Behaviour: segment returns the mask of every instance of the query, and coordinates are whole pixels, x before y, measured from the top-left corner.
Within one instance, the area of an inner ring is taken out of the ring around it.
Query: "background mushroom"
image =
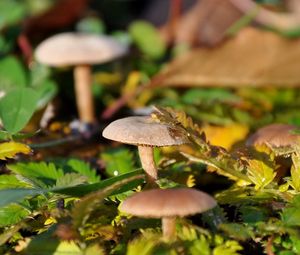
[[[122,211],[136,216],[150,218],[162,218],[162,228],[164,237],[170,239],[176,234],[176,217],[182,217],[204,212],[216,206],[217,204],[213,197],[212,197],[206,193],[193,189],[185,188],[177,188],[175,189],[154,189],[137,193],[127,199],[121,204],[120,209]]]
[[[157,179],[157,169],[155,165],[153,151],[153,147],[171,146],[185,144],[190,142],[183,132],[175,127],[155,122],[156,121],[149,116],[140,116],[138,117],[129,117],[117,120],[111,123],[104,129],[103,134],[104,137],[119,142],[128,144],[137,145],[142,166],[145,171],[150,182],[152,182]]]
[[[249,138],[246,143],[247,146],[258,146],[265,145],[273,151],[278,155],[290,154],[290,153],[294,152],[296,147],[300,145],[300,136],[292,132],[296,130],[296,126],[285,124],[272,124],[264,127],[260,129]]]
[[[74,66],[74,72],[75,90],[77,107],[80,121],[84,123],[94,123],[95,121],[94,105],[92,96],[91,85],[91,64],[100,64],[114,59],[123,55],[127,52],[127,47],[119,43],[119,42],[108,36],[77,33],[61,33],[45,40],[37,47],[35,56],[38,61],[44,64],[55,67]]]

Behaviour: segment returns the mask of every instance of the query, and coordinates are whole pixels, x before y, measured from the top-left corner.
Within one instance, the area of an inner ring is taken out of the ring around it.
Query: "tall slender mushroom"
[[[91,87],[91,65],[95,64],[99,64],[110,61],[125,54],[127,51],[127,47],[119,43],[115,40],[108,36],[100,35],[102,36],[78,33],[73,33],[62,33],[51,37],[42,42],[37,48],[35,54],[37,60],[44,64],[55,67],[74,66],[74,76],[76,100],[80,121],[87,124],[95,122],[94,104],[93,101]]]
[[[175,236],[176,230],[176,217],[182,217],[204,212],[216,206],[217,204],[213,197],[212,197],[206,193],[193,189],[187,188],[177,188],[175,189],[153,189],[134,194],[134,195],[128,198],[121,204],[120,209],[122,211],[136,216],[150,218],[162,218],[162,222],[163,236],[168,239],[170,239]]]
[[[171,146],[185,144],[190,142],[183,132],[175,127],[155,122],[156,121],[149,116],[141,116],[137,117],[129,117],[117,120],[109,124],[103,131],[102,135],[106,138],[123,143],[137,145],[142,166],[145,171],[150,182],[154,182],[157,178],[157,169],[155,165],[153,154],[153,147]]]

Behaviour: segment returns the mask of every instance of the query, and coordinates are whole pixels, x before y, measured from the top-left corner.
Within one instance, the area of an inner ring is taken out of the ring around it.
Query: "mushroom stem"
[[[170,239],[174,238],[174,237],[176,233],[176,218],[174,217],[163,217],[162,220],[162,225],[163,235],[166,239],[170,240]]]
[[[95,122],[94,109],[94,105],[91,87],[91,67],[88,65],[79,65],[74,68],[74,70],[75,90],[77,107],[80,120],[84,123],[91,123]]]
[[[141,162],[142,166],[146,173],[149,180],[149,182],[154,182],[157,178],[157,169],[155,165],[154,158],[154,152],[153,147],[147,146],[138,146],[138,149]]]

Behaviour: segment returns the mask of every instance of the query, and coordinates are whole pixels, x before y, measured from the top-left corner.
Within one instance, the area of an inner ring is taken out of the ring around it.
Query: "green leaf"
[[[78,32],[98,34],[103,34],[105,31],[105,26],[102,20],[96,17],[88,17],[80,20],[76,25],[76,30],[80,31]]]
[[[293,188],[297,191],[300,191],[300,155],[298,151],[296,153],[292,155],[292,158],[293,164],[291,168],[291,184]]]
[[[0,190],[0,198],[1,196],[0,203],[0,207],[3,207],[8,205],[12,203],[16,203],[24,199],[25,197],[30,196],[34,196],[42,193],[43,191],[44,190],[34,189],[16,188],[18,189],[6,189]]]
[[[30,214],[30,212],[19,204],[11,204],[5,207],[0,207],[0,227],[3,227],[15,224],[22,220],[23,219]]]
[[[68,195],[78,197],[80,197],[95,191],[106,188],[119,182],[124,181],[123,185],[118,189],[114,191],[112,191],[111,195],[114,195],[122,193],[130,190],[136,187],[144,182],[144,174],[143,170],[137,170],[132,172],[115,177],[110,178],[93,184],[85,184],[74,187],[63,188],[53,189],[52,192],[60,194]]]
[[[25,16],[26,10],[24,3],[23,3],[19,1],[11,0],[1,0],[0,3],[0,30],[1,30],[5,27],[13,24],[19,21]]]
[[[66,174],[58,179],[57,179],[55,187],[59,188],[60,187],[73,187],[87,182],[87,178],[86,177],[76,173],[68,173]]]
[[[232,240],[228,240],[223,244],[213,249],[213,255],[237,255],[242,254],[238,252],[244,249],[243,248],[238,242]]]
[[[118,148],[116,149],[110,149],[106,151],[101,154],[101,159],[104,161],[106,172],[109,176],[116,176],[122,174],[124,174],[130,172],[135,168],[134,165],[134,160],[132,152],[126,148]]]
[[[261,189],[265,187],[272,182],[276,175],[276,174],[273,167],[268,164],[261,159],[250,159],[252,160],[248,160],[249,167],[248,168],[248,176],[251,181],[255,184],[255,189]]]
[[[9,132],[13,134],[19,131],[24,128],[24,127],[30,119],[34,112],[36,108],[38,97],[37,93],[33,90],[29,88],[21,88],[19,89],[15,89],[8,92],[0,101],[0,117],[3,123],[4,128]]]
[[[112,194],[114,191],[118,190],[126,184],[138,178],[138,176],[133,176],[133,177],[121,180],[102,189],[95,192],[89,194],[84,197],[78,202],[75,204],[73,208],[71,213],[72,213],[73,224],[76,230],[77,229],[81,227],[85,224],[88,219],[90,215],[103,201],[107,196]]]
[[[26,86],[27,82],[27,79],[25,71],[18,59],[12,56],[10,56],[5,58],[0,61],[0,81],[1,79],[0,87],[0,91],[2,90],[6,91],[16,87],[18,88]],[[0,14],[1,12],[1,2],[0,4]],[[1,18],[0,19],[0,28],[1,26]],[[0,16],[1,17],[1,13]]]
[[[32,180],[37,179],[41,181],[46,185],[54,185],[58,179],[64,176],[62,169],[57,169],[55,165],[52,163],[46,164],[48,163],[42,162],[38,163],[32,162],[29,163],[19,163],[7,166],[8,168],[9,169],[15,173],[19,174],[30,179],[32,178],[34,179]]]
[[[147,22],[143,21],[136,21],[131,24],[129,28],[129,32],[132,37],[133,40],[142,52],[147,56],[153,59],[157,59],[161,58],[165,54],[166,48],[166,46],[164,42],[161,38],[158,32],[154,26]]]
[[[95,183],[100,181],[100,176],[98,176],[95,169],[91,168],[91,166],[87,163],[81,160],[75,159],[71,159],[67,161],[67,166],[71,167],[73,171],[74,171],[88,178],[88,182],[91,183]]]
[[[35,87],[35,91],[36,91],[38,95],[38,99],[37,106],[38,108],[42,108],[48,103],[52,100],[57,93],[58,89],[57,90],[57,85],[54,81],[48,80],[44,80],[39,86]]]
[[[17,177],[13,175],[9,175],[3,174],[4,175],[0,175],[0,189],[15,188],[23,188],[30,187],[29,185],[24,182],[23,182],[17,178]]]
[[[182,101],[186,104],[196,104],[207,103],[224,102],[237,103],[241,101],[241,99],[236,95],[232,92],[229,91],[225,89],[215,88],[217,89],[190,89],[186,92],[184,93],[182,97]]]
[[[225,224],[220,224],[219,227],[224,232],[231,237],[242,241],[246,241],[246,240],[251,238],[253,235],[252,231],[251,231],[245,226],[241,224],[235,223],[227,223]]]
[[[24,253],[26,255],[85,255],[83,251],[76,245],[74,241],[61,241],[54,237],[54,228],[50,228],[49,230],[44,232],[44,233],[38,235],[30,241],[30,242]]]
[[[290,226],[300,226],[300,195],[298,195],[294,197],[292,201],[287,207],[283,209],[281,216],[282,221],[285,225]]]

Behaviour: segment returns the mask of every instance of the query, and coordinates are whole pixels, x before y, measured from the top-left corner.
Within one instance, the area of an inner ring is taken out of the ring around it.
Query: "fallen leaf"
[[[29,154],[31,151],[30,147],[25,144],[14,142],[6,142],[0,144],[0,160],[4,160],[8,158],[13,158],[16,154],[21,153],[25,154]]]
[[[233,144],[244,139],[248,133],[249,129],[246,125],[239,124],[235,123],[237,124],[232,124],[225,126],[218,126],[206,125],[202,127],[207,139],[210,143],[211,144],[216,146],[220,146],[226,149],[230,149],[231,148]]]
[[[239,87],[243,86],[258,87],[268,87],[272,86],[281,87],[298,87],[300,83],[299,62],[300,64],[300,39],[293,40],[281,37],[273,32],[260,30],[248,27],[240,31],[238,35],[219,46],[211,49],[205,48],[199,48],[181,56],[169,64],[158,76],[164,76],[161,83],[165,86],[205,86],[210,87],[214,86],[225,87]]]

